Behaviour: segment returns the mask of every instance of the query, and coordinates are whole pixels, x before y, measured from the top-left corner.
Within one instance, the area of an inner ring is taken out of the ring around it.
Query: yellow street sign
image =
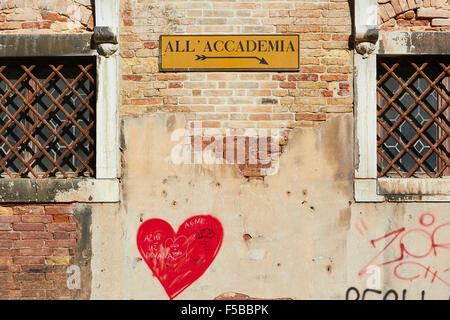
[[[160,36],[160,71],[255,71],[259,70],[272,71],[299,71],[299,35],[284,35],[164,35]]]

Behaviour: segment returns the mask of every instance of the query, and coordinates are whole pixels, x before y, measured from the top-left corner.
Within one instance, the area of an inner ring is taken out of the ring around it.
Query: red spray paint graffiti
[[[209,215],[199,215],[187,219],[179,228],[176,234],[172,228],[166,221],[159,219],[151,219],[144,222],[140,227],[137,234],[137,244],[139,251],[154,275],[160,282],[171,300],[178,295],[200,277],[201,277],[213,261],[218,253],[222,243],[223,237],[223,231],[221,223],[215,218]]]
[[[419,219],[420,227],[407,230],[405,227],[400,228],[370,241],[373,247],[376,248],[376,244],[385,239],[391,240],[358,272],[358,276],[364,275],[368,270],[370,266],[380,267],[392,264],[396,264],[393,270],[394,275],[397,279],[404,280],[414,280],[423,276],[426,280],[430,275],[430,282],[433,283],[437,280],[450,287],[450,280],[443,274],[450,273],[450,268],[438,271],[430,266],[426,266],[416,261],[411,261],[410,258],[417,260],[423,259],[431,255],[437,256],[445,250],[450,250],[450,241],[445,242],[440,239],[444,235],[450,235],[450,222],[440,224],[430,231],[436,220],[433,214],[429,213],[423,213]],[[399,253],[397,257],[390,260],[377,263],[378,259],[382,256],[389,247],[396,247],[397,242]],[[409,244],[415,242],[409,241],[415,237],[419,237],[426,240],[428,244],[422,252],[417,251],[417,247],[413,247]]]

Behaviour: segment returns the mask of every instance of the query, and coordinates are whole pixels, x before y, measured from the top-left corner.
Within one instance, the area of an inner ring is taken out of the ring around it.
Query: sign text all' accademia
[[[255,70],[276,71],[297,71],[299,67],[299,34],[294,35],[164,35],[160,37],[160,71],[249,71]]]

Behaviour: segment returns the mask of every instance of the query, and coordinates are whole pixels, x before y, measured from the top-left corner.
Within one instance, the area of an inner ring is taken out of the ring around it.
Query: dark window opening
[[[403,56],[401,57],[378,57],[377,72],[377,121],[378,125],[377,136],[378,158],[378,177],[425,177],[436,178],[449,175],[450,129],[449,87],[450,81],[450,56]]]
[[[71,57],[64,58],[0,59],[0,174],[1,178],[95,177],[95,104],[96,98],[95,57]]]

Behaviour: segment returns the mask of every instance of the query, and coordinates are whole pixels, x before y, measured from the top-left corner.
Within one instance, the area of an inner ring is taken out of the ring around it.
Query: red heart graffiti
[[[172,228],[166,221],[159,219],[150,219],[140,225],[137,235],[137,246],[142,256],[153,273],[158,279],[164,288],[170,299],[172,300],[201,276],[213,261],[218,253],[222,243],[223,237],[223,231],[221,223],[215,218],[209,215],[200,215],[191,217],[181,224],[176,235]]]

